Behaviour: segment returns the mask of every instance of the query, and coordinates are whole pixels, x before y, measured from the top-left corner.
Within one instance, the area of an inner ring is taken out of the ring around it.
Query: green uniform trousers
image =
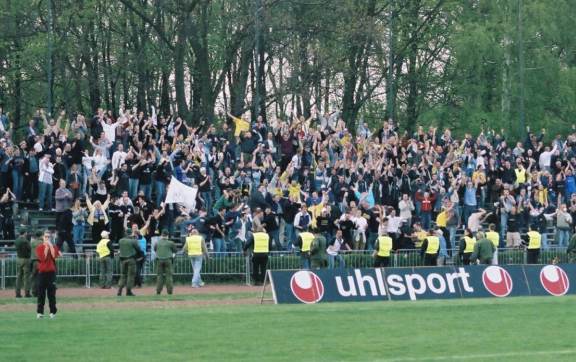
[[[121,268],[121,273],[118,287],[121,289],[125,286],[130,292],[134,286],[134,282],[136,271],[136,263],[135,259],[131,258],[122,259],[120,264]]]
[[[113,257],[107,256],[99,259],[100,273],[99,282],[101,287],[110,288],[112,284],[113,270]]]
[[[33,296],[36,297],[38,293],[37,291],[38,289],[38,260],[33,259],[35,260],[31,260],[30,276],[29,281],[30,279],[31,291]]]
[[[161,292],[165,283],[168,294],[172,294],[173,290],[173,266],[172,259],[156,259],[156,266],[157,280],[156,289],[157,293],[161,293]]]
[[[23,285],[23,287],[26,295],[30,293],[30,280],[31,266],[31,262],[29,258],[17,258],[17,277],[15,287],[16,294],[19,295]]]

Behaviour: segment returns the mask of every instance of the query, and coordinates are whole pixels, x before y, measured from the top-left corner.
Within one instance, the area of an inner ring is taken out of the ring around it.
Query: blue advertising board
[[[287,271],[269,271],[268,277],[271,284],[275,303],[303,303],[310,304],[324,302],[369,301],[417,300],[434,299],[499,297],[542,295],[561,296],[567,294],[576,294],[576,265],[565,264],[561,265],[492,266],[436,267],[361,269],[334,269]]]

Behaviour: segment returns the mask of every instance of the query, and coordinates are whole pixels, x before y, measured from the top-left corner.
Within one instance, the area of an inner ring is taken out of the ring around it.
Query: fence
[[[210,253],[209,258],[205,259],[202,269],[202,275],[229,281],[240,281],[250,284],[251,280],[251,258],[239,252],[227,252],[225,253]],[[83,285],[88,288],[98,281],[99,273],[99,261],[93,252],[78,254],[65,254],[57,260],[58,276],[58,282],[69,282]],[[282,270],[299,269],[301,265],[300,255],[293,252],[280,252],[272,251],[269,256],[268,269],[273,270]],[[404,249],[395,251],[391,254],[390,267],[414,267],[423,266],[421,254],[419,249]],[[14,285],[17,273],[17,266],[15,254],[6,254],[0,260],[0,288],[4,289]],[[347,252],[342,254],[346,267],[353,268],[369,268],[373,266],[372,251],[357,250]],[[501,265],[526,264],[526,250],[519,248],[499,249],[498,260]],[[570,261],[565,249],[560,246],[541,250],[539,263],[546,264],[557,262],[566,263]],[[191,262],[187,256],[179,254],[174,257],[174,276],[178,279],[191,279],[192,273]],[[143,263],[142,272],[143,278],[149,279],[155,276],[156,262],[148,255]],[[449,257],[444,260],[445,265],[456,265],[460,263],[456,250],[449,250]],[[119,258],[114,261],[113,274],[117,277],[120,271]]]

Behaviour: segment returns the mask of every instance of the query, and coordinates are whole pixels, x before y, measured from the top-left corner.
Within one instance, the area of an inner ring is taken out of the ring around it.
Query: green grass
[[[0,309],[0,358],[4,361],[38,360],[47,361],[89,361],[93,360],[130,361],[214,360],[277,361],[334,361],[345,360],[368,361],[474,360],[479,361],[567,361],[576,359],[574,304],[576,297],[532,297],[523,298],[441,301],[352,303],[309,305],[273,305],[213,306],[157,309],[99,309],[67,312],[64,303],[56,320],[36,320],[33,312],[5,312]],[[215,300],[221,296],[211,295]]]

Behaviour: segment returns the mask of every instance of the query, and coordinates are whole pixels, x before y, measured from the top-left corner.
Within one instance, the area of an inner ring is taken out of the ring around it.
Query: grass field
[[[576,361],[576,320],[574,313],[576,297],[544,297],[442,301],[396,302],[305,305],[218,305],[216,300],[233,299],[234,295],[220,295],[157,297],[137,297],[131,301],[143,302],[138,308],[105,308],[66,310],[67,303],[117,303],[117,298],[60,298],[60,311],[56,319],[35,320],[33,304],[28,312],[1,310],[15,303],[30,303],[7,298],[0,300],[0,361],[90,361],[94,360],[125,361],[235,360],[254,361],[424,361],[463,360],[494,361]],[[174,301],[210,300],[214,300],[214,305],[183,306]],[[256,293],[241,293],[238,298],[256,298]]]

